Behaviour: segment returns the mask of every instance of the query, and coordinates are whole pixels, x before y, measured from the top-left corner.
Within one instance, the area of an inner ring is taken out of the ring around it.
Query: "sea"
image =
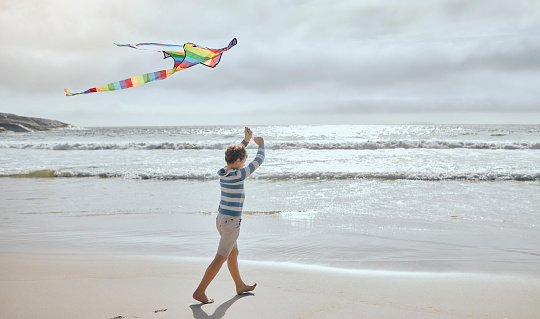
[[[316,125],[252,126],[253,134],[265,138],[266,158],[263,164],[246,182],[246,198],[239,241],[240,258],[242,262],[361,271],[459,273],[488,273],[540,276],[540,125]],[[209,262],[215,255],[219,238],[215,223],[220,195],[217,171],[224,166],[224,150],[229,144],[242,142],[244,128],[240,126],[184,126],[180,127],[93,127],[22,133],[0,132],[0,252],[54,254],[70,254],[200,259]],[[248,164],[257,152],[253,141],[248,147]]]

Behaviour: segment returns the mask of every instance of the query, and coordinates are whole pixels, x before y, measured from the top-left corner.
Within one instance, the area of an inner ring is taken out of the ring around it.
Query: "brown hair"
[[[247,154],[245,146],[242,144],[232,144],[227,147],[227,148],[225,152],[225,160],[227,164],[233,164],[238,159],[242,160],[246,158],[247,158]]]

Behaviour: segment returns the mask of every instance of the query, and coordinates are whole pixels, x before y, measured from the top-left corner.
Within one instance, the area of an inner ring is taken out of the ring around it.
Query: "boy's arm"
[[[261,137],[257,137],[256,136],[255,141],[258,146],[258,150],[255,158],[250,164],[245,167],[241,169],[242,178],[244,179],[250,176],[263,162],[265,158],[265,150],[264,141]]]
[[[242,144],[247,147],[252,137],[252,131],[247,127],[245,127],[244,134],[245,132],[245,137],[243,141],[242,140]]]

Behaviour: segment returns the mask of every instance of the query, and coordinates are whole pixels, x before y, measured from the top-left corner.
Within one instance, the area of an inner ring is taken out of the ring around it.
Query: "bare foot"
[[[213,303],[214,301],[213,299],[209,299],[204,293],[198,293],[197,291],[193,293],[193,298],[198,301],[204,304],[206,304]]]
[[[252,285],[252,286],[247,285],[243,284],[245,285],[237,289],[237,294],[241,294],[252,291],[255,289],[257,284]]]

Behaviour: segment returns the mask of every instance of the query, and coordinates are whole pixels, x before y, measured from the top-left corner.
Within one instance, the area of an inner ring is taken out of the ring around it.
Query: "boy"
[[[208,267],[203,277],[199,286],[193,294],[193,298],[205,304],[214,302],[214,299],[208,299],[205,293],[206,289],[217,274],[226,260],[229,271],[235,283],[237,293],[240,294],[254,290],[256,285],[246,285],[242,280],[239,271],[237,259],[238,255],[238,250],[236,241],[239,235],[241,219],[242,209],[245,196],[244,189],[244,181],[248,177],[261,165],[265,157],[264,139],[260,137],[253,138],[258,147],[258,151],[254,160],[246,167],[243,167],[247,158],[247,153],[245,148],[248,144],[252,137],[252,131],[246,127],[245,130],[245,137],[241,144],[235,145],[229,145],[225,153],[226,166],[218,171],[221,189],[221,198],[216,221],[216,226],[221,237],[219,244],[217,253],[214,259]]]

